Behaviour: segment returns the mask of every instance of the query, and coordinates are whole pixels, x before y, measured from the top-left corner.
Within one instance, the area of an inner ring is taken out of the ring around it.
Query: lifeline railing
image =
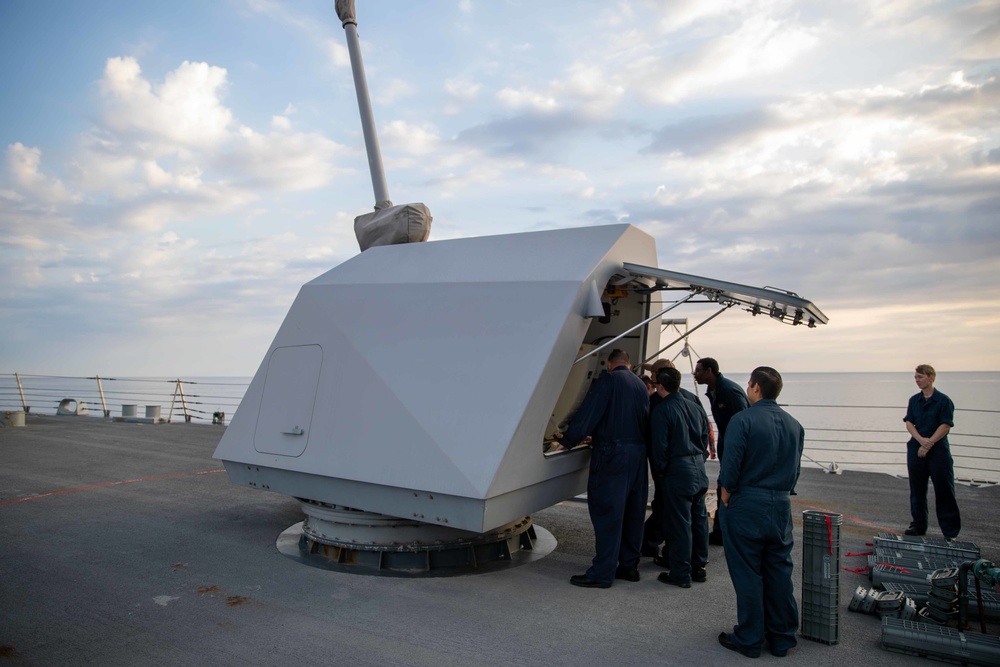
[[[249,384],[249,378],[198,380],[126,377],[36,375],[15,373],[7,375],[0,374],[0,412],[22,411],[28,414],[60,414],[60,406],[68,402],[73,405],[72,413],[100,416],[108,418],[126,414],[122,406],[152,405],[159,407],[170,405],[163,420],[170,422],[175,415],[187,422],[200,421],[224,424],[226,416],[235,412]]]
[[[902,427],[901,416],[904,409],[900,406],[829,405],[815,404],[778,403],[794,414],[805,409],[835,409],[843,411],[893,411],[893,418],[900,419],[900,429],[892,429],[809,426],[806,420],[800,418],[806,431],[806,445],[802,463],[810,463],[833,474],[841,469],[861,468],[905,476],[906,464],[906,446],[909,436]],[[954,462],[955,477],[957,481],[971,485],[1000,484],[1000,436],[995,433],[974,433],[955,428],[948,435],[949,446]],[[956,423],[960,423],[973,415],[996,422],[993,427],[1000,425],[1000,410],[956,408]],[[965,419],[959,419],[959,415],[966,415]]]
[[[117,416],[125,405],[169,405],[164,419],[169,422],[176,415],[186,422],[207,422],[221,424],[236,411],[249,385],[250,378],[218,378],[190,380],[174,378],[33,375],[0,373],[0,412],[21,411],[32,414],[55,414],[63,401],[70,399],[105,417]],[[806,438],[803,465],[813,465],[830,473],[854,469],[905,475],[905,443],[908,438],[900,419],[901,406],[782,404],[805,426]],[[954,461],[956,478],[968,484],[1000,484],[1000,435],[953,430],[948,436]],[[852,416],[872,411],[894,411],[884,424],[900,420],[899,428],[856,428],[829,425],[828,410],[849,416],[836,421],[847,425],[861,421]],[[968,422],[968,416],[975,414],[979,422],[992,421],[979,429],[1000,433],[1000,411],[956,408],[956,415],[968,415],[956,423]]]

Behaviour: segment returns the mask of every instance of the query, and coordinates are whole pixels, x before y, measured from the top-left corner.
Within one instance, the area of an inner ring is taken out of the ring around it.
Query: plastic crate
[[[958,600],[959,594],[956,588],[937,587],[932,584],[928,592],[927,602],[930,603],[936,600],[940,603],[953,603]]]
[[[957,589],[959,572],[958,568],[943,568],[934,572],[929,580],[930,586],[950,589]]]
[[[885,585],[886,591],[901,591],[919,607],[925,606],[929,595],[930,584],[913,584],[892,582]],[[982,593],[984,608],[984,620],[991,622],[1000,622],[1000,594],[984,589]],[[975,583],[970,579],[969,586],[970,597],[965,608],[969,619],[979,619],[978,605],[975,594]],[[868,591],[862,587],[861,590]]]
[[[848,607],[849,611],[861,612],[861,608],[867,596],[870,589],[864,586],[860,586],[856,588]]]
[[[882,619],[881,647],[887,650],[923,657],[929,657],[965,665],[976,665],[986,667],[1000,665],[1000,638],[972,632],[960,632],[954,629],[899,619],[887,618]]]
[[[812,607],[818,609],[830,609],[837,608],[839,604],[839,596],[835,596],[833,591],[824,587],[819,587],[808,585],[804,585],[801,590],[802,605]]]
[[[904,606],[903,606],[899,613],[899,618],[906,620],[916,620],[918,612],[915,602],[911,597],[906,597]]]
[[[878,598],[876,608],[879,612],[887,611],[898,612],[902,607],[905,602],[906,596],[901,592],[896,592],[884,591]]]
[[[801,626],[801,637],[828,644],[836,644],[839,640],[839,614],[840,532],[843,521],[843,515],[812,510],[802,512],[803,528],[803,538]]]
[[[871,555],[867,557],[869,569],[869,577],[872,578],[875,566],[882,565],[894,567],[912,572],[920,571],[928,576],[934,572],[953,565],[953,561],[942,560],[929,556],[924,556],[912,551],[912,557],[897,558],[891,557],[880,557],[876,555]]]
[[[883,589],[887,583],[898,583],[921,584],[928,585],[928,578],[933,571],[931,570],[926,570],[903,568],[888,564],[879,564],[872,567],[871,572],[873,586],[879,589]]]
[[[929,554],[920,552],[886,548],[876,548],[868,558],[869,560],[876,559],[887,559],[891,558],[903,560],[920,561],[929,564],[936,564],[939,568],[958,567],[965,561],[960,559],[940,554]]]
[[[918,611],[918,621],[928,624],[934,625],[945,626],[947,623],[947,619],[941,620],[936,614],[932,615],[928,607],[924,607]]]
[[[953,610],[940,610],[930,605],[929,605],[922,610],[927,616],[938,624],[943,625],[947,625],[950,620],[957,615],[957,609]]]
[[[839,642],[839,612],[836,607],[832,611],[824,612],[808,609],[804,606],[802,607],[800,633],[803,638],[831,645]]]
[[[876,590],[875,588],[870,588],[860,606],[860,610],[862,613],[871,614],[876,610],[878,601],[881,595],[881,591]]]
[[[826,584],[839,591],[840,551],[840,531],[843,521],[842,515],[812,510],[807,510],[802,513],[803,525],[803,547],[802,578],[803,584]]]
[[[933,555],[941,555],[963,561],[980,559],[980,550],[979,546],[971,542],[948,541],[943,539],[936,539],[924,537],[899,535],[884,532],[878,534],[874,539],[874,548],[886,548],[911,551]]]

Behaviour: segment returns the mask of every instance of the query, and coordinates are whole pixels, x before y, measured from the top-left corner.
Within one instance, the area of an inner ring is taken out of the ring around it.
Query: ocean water
[[[902,422],[909,397],[918,392],[910,373],[784,373],[784,389],[778,400],[806,428],[806,443],[803,466],[829,469],[834,464],[844,470],[865,470],[905,476],[905,444],[909,437]],[[935,387],[952,398],[956,406],[955,426],[949,437],[958,479],[1000,483],[1000,372],[958,372],[939,374]],[[183,421],[185,412],[193,423],[212,423],[213,413],[224,412],[228,424],[250,382],[251,377],[195,377],[179,378],[118,378],[100,378],[104,404],[112,416],[120,416],[122,404],[135,404],[140,417],[146,405],[160,405],[161,416]],[[96,377],[20,375],[21,386],[33,414],[54,414],[63,398],[87,403],[90,417],[103,417],[102,400]],[[20,393],[13,374],[0,374],[0,412],[22,409]],[[685,372],[684,387],[703,395],[703,387],[696,387],[690,374]],[[749,373],[733,373],[726,376],[744,387]]]

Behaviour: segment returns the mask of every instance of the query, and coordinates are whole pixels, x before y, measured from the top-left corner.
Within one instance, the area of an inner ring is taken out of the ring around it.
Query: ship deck
[[[553,553],[523,565],[486,574],[433,578],[376,577],[311,568],[278,553],[276,537],[303,518],[297,500],[231,484],[213,453],[224,427],[176,423],[149,425],[89,418],[28,415],[25,428],[0,428],[0,665],[272,665],[336,663],[363,665],[736,665],[747,659],[719,646],[715,637],[735,623],[735,599],[721,547],[711,547],[707,582],[685,590],[658,584],[652,559],[642,559],[640,583],[618,582],[607,591],[571,587],[568,577],[586,571],[593,554],[593,535],[585,503],[573,499],[536,513],[532,518],[559,541]],[[864,552],[877,532],[902,530],[909,522],[907,480],[871,473],[845,472],[840,476],[804,469],[794,501],[796,592],[801,593],[801,510],[816,509],[842,514],[842,567],[863,567],[866,559],[845,554]],[[830,645],[802,639],[788,657],[816,666],[877,663],[881,666],[926,664],[925,659],[881,650],[879,618],[846,611],[855,587],[871,585],[866,575],[840,570],[839,643]],[[996,519],[1000,487],[957,488],[964,526],[960,540],[978,543],[985,559],[1000,560],[1000,533]],[[778,661],[765,650],[761,661]],[[710,461],[710,479],[718,470]]]

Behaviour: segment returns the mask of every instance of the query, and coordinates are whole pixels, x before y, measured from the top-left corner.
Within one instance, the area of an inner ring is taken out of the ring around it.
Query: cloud
[[[979,20],[985,19],[989,22],[971,36],[961,54],[964,58],[977,59],[994,59],[1000,57],[1000,19],[996,19],[995,13],[993,17],[977,16]]]
[[[648,101],[659,104],[674,104],[691,97],[733,82],[745,83],[751,80],[771,76],[792,65],[808,51],[816,47],[818,39],[815,29],[795,23],[791,20],[764,15],[748,16],[730,32],[683,50],[671,51],[662,47],[651,51],[642,57],[624,65],[624,78],[632,89]]]
[[[697,0],[677,0],[661,7],[658,23],[658,29],[663,33],[667,34],[677,32],[690,26],[700,21],[750,10],[760,3],[748,2],[738,2],[734,0],[722,0],[715,2],[701,2]]]
[[[100,85],[104,100],[103,121],[108,128],[123,135],[137,135],[164,143],[172,148],[177,146],[208,147],[219,144],[227,138],[233,118],[230,110],[223,105],[221,97],[226,85],[226,69],[202,63],[183,62],[178,69],[168,73],[163,83],[154,87],[141,76],[141,69],[135,59],[128,57],[108,58]]]
[[[569,68],[565,79],[552,83],[551,87],[555,96],[564,97],[579,104],[582,110],[593,115],[604,116],[618,105],[624,96],[625,90],[624,86],[608,78],[600,68],[581,64],[574,64]]]
[[[349,50],[341,41],[331,39],[324,42],[325,47],[330,61],[335,68],[339,69],[350,68],[351,64]]]
[[[99,87],[101,107],[96,125],[79,135],[75,152],[71,151],[63,164],[44,170],[41,149],[15,142],[6,148],[6,169],[10,186],[4,199],[5,221],[20,231],[6,234],[9,243],[24,247],[50,235],[73,237],[96,233],[97,238],[126,229],[156,231],[175,223],[232,213],[270,193],[297,192],[323,187],[347,171],[334,165],[345,149],[320,134],[295,132],[287,115],[272,115],[270,132],[262,133],[239,123],[220,97],[228,85],[224,68],[186,61],[157,84],[144,79],[138,62],[131,58],[109,58]],[[55,176],[50,171],[63,171],[71,187]],[[285,105],[284,113],[295,113],[294,105]]]
[[[398,120],[394,120],[385,125],[381,132],[381,136],[387,148],[404,152],[413,155],[426,155],[441,149],[441,141],[435,128],[430,124],[415,125]]]
[[[445,90],[448,95],[456,100],[463,101],[470,101],[476,98],[481,88],[480,84],[460,79],[447,79],[445,82]]]
[[[750,141],[760,133],[780,127],[781,119],[768,109],[757,109],[720,116],[703,116],[688,118],[663,128],[654,134],[653,142],[642,150],[647,153],[678,153],[686,155],[701,155],[719,150],[723,147],[744,141]]]
[[[505,106],[512,109],[518,110],[527,108],[539,112],[551,112],[557,110],[558,104],[553,96],[526,89],[515,90],[510,88],[505,88],[497,93],[497,99]]]
[[[473,146],[495,155],[510,154],[529,156],[541,153],[554,143],[567,139],[593,123],[577,113],[563,112],[559,113],[533,113],[514,116],[484,123],[461,131],[456,138],[457,143]]]
[[[19,141],[8,146],[6,152],[7,169],[21,193],[28,195],[42,202],[47,206],[54,205],[73,200],[76,196],[69,192],[59,179],[42,174],[39,170],[41,163],[41,152],[39,148],[23,146]],[[14,201],[19,201],[23,199],[22,194],[12,191],[8,191],[7,199]]]
[[[318,188],[328,184],[341,171],[333,165],[334,158],[344,150],[340,145],[316,133],[281,133],[261,134],[246,126],[241,126],[238,140],[231,143],[214,162],[214,166],[233,174],[233,181],[242,187],[252,190],[262,187],[272,191],[291,192]]]
[[[442,112],[446,115],[454,115],[459,113],[470,106],[478,97],[482,86],[479,84],[463,79],[446,79],[444,83],[444,89],[448,99],[442,108]]]
[[[417,92],[417,88],[412,84],[399,78],[394,78],[389,80],[387,84],[383,86],[375,99],[378,104],[386,105],[390,105],[403,98],[411,96]]]

